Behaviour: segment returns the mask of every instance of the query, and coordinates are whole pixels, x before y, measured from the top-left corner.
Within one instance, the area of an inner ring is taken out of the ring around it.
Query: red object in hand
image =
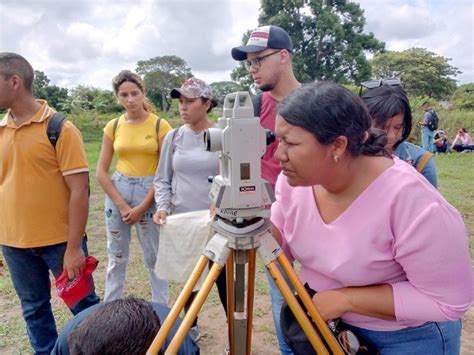
[[[85,257],[85,266],[82,275],[71,280],[68,279],[67,269],[63,271],[56,281],[56,287],[58,296],[62,299],[70,309],[74,308],[80,301],[95,290],[92,273],[96,268],[98,264],[98,260],[92,256]]]

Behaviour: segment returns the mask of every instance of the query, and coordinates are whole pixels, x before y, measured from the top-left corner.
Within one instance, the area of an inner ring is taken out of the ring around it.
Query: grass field
[[[471,252],[474,248],[474,186],[473,181],[474,153],[469,154],[455,154],[436,156],[436,161],[440,190],[447,200],[461,211],[469,232]],[[106,245],[103,211],[103,195],[96,183],[94,177],[100,146],[97,138],[101,135],[99,130],[86,137],[86,147],[91,168],[91,182],[92,192],[88,228],[90,253],[98,258],[100,262],[95,274],[96,288],[99,295],[103,297],[106,265],[107,264]],[[12,286],[7,269],[4,276],[0,278],[0,354],[12,354],[31,353],[18,300]],[[267,293],[268,289],[262,267],[259,263],[257,273],[254,332],[259,334],[254,339],[260,338],[258,350],[253,353],[276,353],[275,340],[273,334],[273,326]],[[132,253],[127,275],[126,294],[150,299],[148,278],[141,259],[138,244],[135,239],[132,243]],[[214,289],[203,309],[200,324],[208,320],[212,322],[214,316],[212,312],[222,313],[217,295]],[[201,354],[213,354],[215,349],[211,344],[222,337],[222,330],[211,329],[201,342]],[[71,316],[69,312],[60,300],[53,295],[53,306],[59,330]],[[174,284],[171,287],[171,298],[175,298],[181,288]],[[463,353],[468,354],[467,348],[463,341]],[[211,331],[221,332],[213,335]],[[474,322],[471,317],[470,322]]]

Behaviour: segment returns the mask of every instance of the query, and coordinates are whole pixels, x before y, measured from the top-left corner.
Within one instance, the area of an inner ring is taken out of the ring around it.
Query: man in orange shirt
[[[5,52],[0,54],[0,106],[9,109],[0,122],[0,244],[15,289],[20,300],[30,342],[36,354],[49,354],[58,336],[50,302],[50,287],[49,270],[57,278],[63,270],[67,271],[70,280],[80,276],[84,267],[84,258],[87,254],[86,241],[83,237],[88,214],[88,166],[80,132],[70,121],[65,122],[55,148],[50,142],[46,133],[48,123],[54,113],[46,101],[33,99],[32,90],[34,72],[27,60],[18,54]],[[93,291],[71,310],[75,314],[100,301]]]

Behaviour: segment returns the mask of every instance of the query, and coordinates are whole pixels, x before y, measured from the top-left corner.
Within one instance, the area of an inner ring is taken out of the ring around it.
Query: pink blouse
[[[272,207],[272,222],[281,231],[283,238],[282,248],[289,258],[301,264],[300,278],[318,291],[349,286],[361,286],[385,283],[392,284],[395,304],[396,321],[384,320],[348,312],[341,318],[349,324],[372,330],[393,330],[420,325],[427,321],[440,321],[460,319],[469,307],[473,298],[473,279],[467,232],[461,216],[422,175],[406,163],[394,158],[395,164],[380,175],[336,220],[327,224],[321,219],[311,187],[291,187],[283,173],[279,176],[276,187],[277,200]]]

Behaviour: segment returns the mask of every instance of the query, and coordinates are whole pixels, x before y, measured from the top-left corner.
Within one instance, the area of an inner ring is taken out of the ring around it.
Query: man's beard
[[[259,86],[257,85],[256,87],[263,92],[265,92],[273,90],[275,86],[273,83],[266,83]]]

